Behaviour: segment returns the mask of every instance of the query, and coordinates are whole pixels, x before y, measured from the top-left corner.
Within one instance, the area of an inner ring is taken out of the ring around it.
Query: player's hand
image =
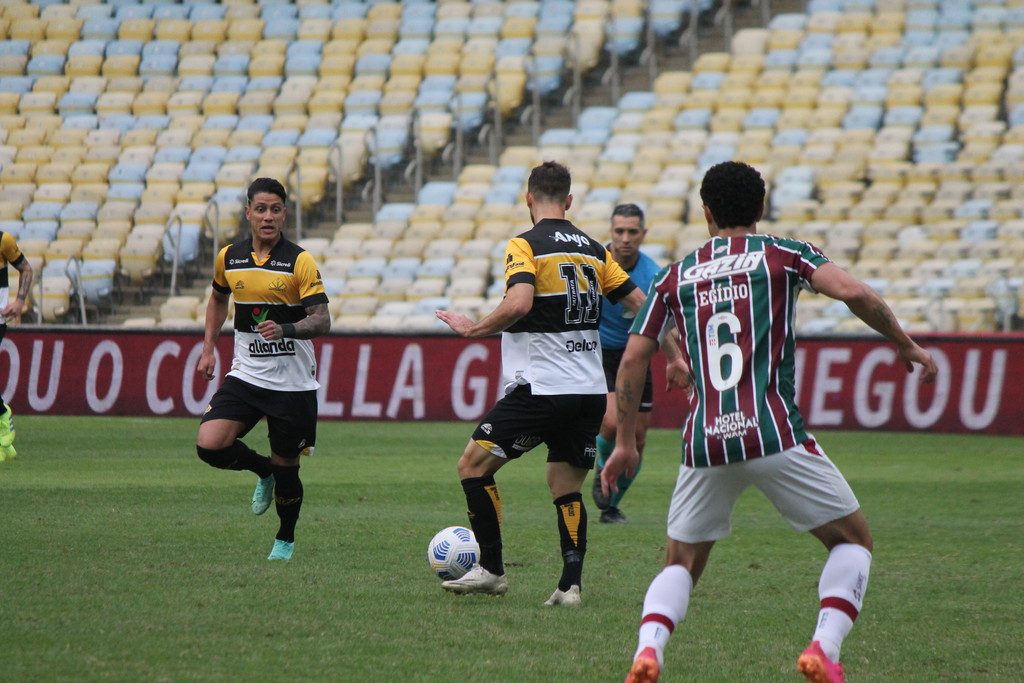
[[[666,364],[666,391],[672,391],[674,387],[680,389],[684,394],[689,395],[693,389],[692,376],[689,368],[685,361],[680,357]]]
[[[639,453],[635,447],[631,448],[616,445],[611,455],[606,461],[601,473],[601,480],[602,490],[605,496],[618,492],[617,481],[624,472],[628,477],[632,478],[639,463]]]
[[[461,336],[466,337],[474,323],[467,316],[449,311],[439,309],[436,313],[437,318],[444,322],[455,332]]]
[[[203,353],[200,357],[195,370],[207,381],[213,381],[216,365],[216,360],[214,354],[210,353]]]
[[[271,341],[278,340],[283,338],[283,331],[280,325],[274,321],[266,320],[257,325],[256,331],[266,340]]]
[[[938,368],[930,353],[915,343],[898,348],[898,353],[905,366],[907,372],[912,372],[915,364],[922,365],[922,371],[919,380],[922,384],[927,384],[933,382],[937,374]]]
[[[20,322],[21,315],[24,307],[23,301],[19,299],[14,299],[0,312],[0,316],[4,317],[8,323],[15,323]]]

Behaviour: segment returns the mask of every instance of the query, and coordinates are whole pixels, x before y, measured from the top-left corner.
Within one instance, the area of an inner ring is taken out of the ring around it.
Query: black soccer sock
[[[248,447],[241,440],[237,440],[229,446],[220,450],[207,449],[197,445],[197,451],[199,458],[216,468],[238,471],[251,471],[261,478],[265,478],[272,473],[270,457],[260,455]]]
[[[586,548],[587,517],[581,492],[575,492],[560,497],[554,501],[558,514],[558,525],[561,551],[563,559],[563,570],[558,586],[559,590],[566,591],[573,585],[581,586],[583,564]]]
[[[479,564],[485,569],[496,575],[504,575],[501,533],[501,498],[493,476],[466,478],[461,481],[464,490],[468,508],[468,517],[480,548]]]
[[[299,465],[289,466],[275,464],[271,466],[275,479],[275,488],[274,495],[276,510],[280,520],[280,526],[276,538],[288,542],[294,542],[295,527],[298,520],[303,498],[303,486],[299,476]]]
[[[0,398],[0,414],[1,414],[7,411],[7,406],[2,397],[1,395]]]

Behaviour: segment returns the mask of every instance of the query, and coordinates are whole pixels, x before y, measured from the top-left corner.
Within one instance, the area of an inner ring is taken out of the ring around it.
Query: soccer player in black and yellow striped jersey
[[[33,269],[28,260],[18,247],[14,235],[6,232],[0,232],[0,342],[5,337],[9,320],[19,321],[33,280]],[[15,433],[11,407],[0,398],[0,462],[14,459],[18,454],[13,445]],[[18,291],[12,301],[10,298],[8,272],[8,264],[19,271],[19,282]]]
[[[580,486],[595,463],[597,434],[605,410],[607,389],[598,330],[603,297],[637,311],[645,297],[599,241],[589,237],[564,218],[572,202],[570,171],[556,162],[547,162],[531,170],[525,199],[535,226],[509,241],[505,255],[506,296],[493,312],[476,323],[459,314],[439,310],[436,315],[461,336],[473,338],[502,333],[502,362],[506,393],[479,423],[457,465],[468,506],[469,518],[480,547],[479,563],[461,578],[442,582],[444,589],[456,593],[504,594],[507,590],[501,542],[501,498],[493,475],[505,464],[544,442],[547,447],[547,479],[557,513],[563,568],[557,588],[545,604],[575,606],[581,603],[580,587],[587,540],[587,517]]]
[[[211,382],[219,368],[214,348],[227,317],[230,296],[234,295],[234,356],[231,368],[203,416],[197,439],[197,453],[203,461],[218,469],[253,471],[259,478],[252,502],[252,511],[260,516],[274,501],[280,524],[269,560],[291,560],[295,530],[303,498],[303,487],[299,475],[299,455],[312,452],[316,439],[318,385],[312,339],[326,334],[330,328],[328,301],[316,263],[310,254],[281,234],[286,218],[286,190],[276,179],[258,178],[248,187],[245,213],[250,225],[250,236],[219,251],[205,321],[205,341],[196,371]],[[240,441],[264,416],[267,420],[271,456],[260,455]]]

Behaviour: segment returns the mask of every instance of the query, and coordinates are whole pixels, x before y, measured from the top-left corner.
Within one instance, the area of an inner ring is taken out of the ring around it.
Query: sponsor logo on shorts
[[[480,425],[480,430],[486,434],[490,435],[493,429],[491,423],[484,423]]]
[[[513,444],[513,448],[518,451],[526,452],[537,446],[538,444],[542,442],[542,438],[534,436],[518,436]]]

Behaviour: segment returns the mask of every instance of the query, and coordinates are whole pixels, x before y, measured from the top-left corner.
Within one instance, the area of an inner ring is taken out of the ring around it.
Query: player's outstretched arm
[[[532,284],[518,283],[509,288],[501,302],[492,312],[476,323],[464,315],[442,310],[436,311],[435,315],[460,336],[468,338],[475,338],[489,336],[505,330],[528,313],[532,307],[535,288]]]
[[[911,339],[901,326],[890,308],[878,293],[865,283],[852,276],[834,263],[826,263],[818,268],[812,276],[811,283],[815,290],[830,297],[843,301],[855,315],[876,331],[883,335],[897,346],[897,351],[908,372],[912,371],[915,364],[921,365],[923,369],[920,379],[921,383],[928,383],[934,380],[938,368],[930,354]]]

